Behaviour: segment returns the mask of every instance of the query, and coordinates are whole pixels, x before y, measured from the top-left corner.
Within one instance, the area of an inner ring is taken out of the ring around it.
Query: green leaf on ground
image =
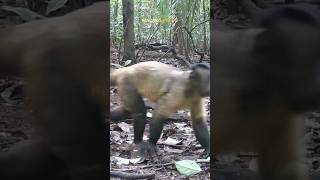
[[[191,160],[180,160],[182,161],[177,161],[176,160],[175,165],[180,174],[188,176],[195,174],[196,174],[202,171],[200,167],[195,161]]]

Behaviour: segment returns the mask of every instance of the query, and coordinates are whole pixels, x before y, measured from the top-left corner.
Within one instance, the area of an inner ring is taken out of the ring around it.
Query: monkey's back
[[[116,84],[121,86],[121,82],[122,84],[126,78],[132,83],[133,83],[138,92],[144,97],[150,100],[155,102],[167,92],[168,92],[173,85],[173,83],[177,83],[178,81],[174,81],[175,78],[186,79],[181,77],[186,77],[189,71],[182,71],[172,66],[162,63],[154,61],[149,61],[147,62],[141,62],[137,64],[124,68],[118,69],[111,73],[111,79],[116,75]],[[174,86],[179,89],[179,84],[178,86]],[[180,81],[178,83],[185,83]]]

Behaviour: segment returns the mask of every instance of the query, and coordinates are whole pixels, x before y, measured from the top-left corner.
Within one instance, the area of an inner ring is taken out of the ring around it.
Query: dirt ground
[[[22,82],[18,79],[6,79],[4,80],[0,80],[0,96],[1,94],[0,101],[0,151],[7,151],[9,147],[10,147],[17,142],[24,140],[29,138],[32,132],[32,128],[31,127],[28,119],[31,118],[31,112],[27,110],[24,96],[23,95],[22,85],[18,85]]]
[[[32,129],[30,125],[29,120],[27,120],[31,118],[31,112],[27,110],[25,98],[23,89],[24,89],[23,79],[19,78],[8,78],[4,79],[0,79],[0,152],[7,151],[9,147],[18,142],[29,138],[32,133]],[[0,10],[0,28],[22,23],[22,20],[17,16],[11,13]],[[21,6],[21,2],[17,1],[18,2],[11,2],[11,5],[17,6]],[[0,2],[0,6],[5,4]]]

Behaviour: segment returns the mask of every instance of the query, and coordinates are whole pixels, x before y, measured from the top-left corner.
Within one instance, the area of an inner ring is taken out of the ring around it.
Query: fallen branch
[[[174,162],[169,162],[171,163],[157,164],[141,166],[136,167],[138,168],[132,169],[119,169],[115,170],[115,169],[110,170],[110,175],[113,176],[119,177],[123,179],[152,179],[156,176],[155,175],[154,173],[142,174],[131,173],[123,172],[124,171],[134,171],[140,169],[154,168],[159,167],[159,168],[155,170],[155,171],[163,168],[167,166],[171,166],[174,165]],[[200,159],[195,161],[198,163],[210,163],[210,161]]]
[[[171,163],[157,164],[149,165],[141,166],[138,168],[143,169],[155,167],[164,167],[174,165],[174,162],[169,162]],[[197,163],[210,163],[210,161],[201,159],[196,160]]]
[[[156,164],[150,165],[140,166],[141,169],[145,169],[155,167],[164,167],[174,165],[174,163],[172,162],[168,163],[162,164]]]
[[[185,148],[189,146],[183,145],[179,145],[164,143],[156,143],[159,145],[164,145],[177,148]]]
[[[123,179],[153,179],[155,178],[155,174],[154,173],[142,174],[129,173],[118,171],[110,171],[110,175],[112,176],[119,177]]]

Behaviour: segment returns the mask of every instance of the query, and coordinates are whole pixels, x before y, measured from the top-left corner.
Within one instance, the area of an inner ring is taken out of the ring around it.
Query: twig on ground
[[[155,174],[154,173],[140,174],[133,173],[129,173],[118,171],[110,171],[110,175],[113,176],[119,177],[125,179],[153,179],[155,178]]]

